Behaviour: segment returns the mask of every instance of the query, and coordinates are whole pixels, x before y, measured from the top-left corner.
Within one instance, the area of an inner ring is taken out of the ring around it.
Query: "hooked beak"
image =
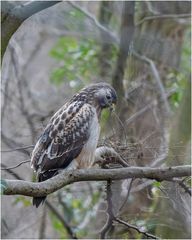
[[[115,108],[116,104],[114,103],[112,103],[109,108],[110,110],[110,112],[114,112],[115,110]]]

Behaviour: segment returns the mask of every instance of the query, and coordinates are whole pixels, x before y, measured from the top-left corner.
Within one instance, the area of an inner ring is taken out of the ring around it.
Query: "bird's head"
[[[95,106],[99,112],[103,109],[106,108],[114,109],[113,108],[113,106],[116,104],[117,100],[117,96],[116,92],[113,87],[109,84],[101,82],[101,83],[92,84],[84,88],[72,98],[71,101],[81,101],[86,102],[90,104]]]
[[[96,89],[94,95],[95,100],[97,104],[102,108],[100,109],[107,108],[113,108],[117,101],[117,96],[116,92],[112,86],[106,83],[97,83],[99,84],[94,84],[96,85]]]

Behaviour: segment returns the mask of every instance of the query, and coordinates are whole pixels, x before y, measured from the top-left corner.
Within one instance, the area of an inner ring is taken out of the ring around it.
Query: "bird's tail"
[[[41,182],[46,180],[58,174],[58,170],[54,169],[56,170],[51,170],[44,172],[38,174],[38,182]],[[35,205],[37,209],[41,203],[42,205],[45,202],[46,198],[46,196],[41,196],[43,197],[33,197],[33,201],[32,202],[34,207]]]
[[[45,197],[33,197],[33,206],[36,206],[37,209],[41,203],[42,205],[46,199],[46,195]]]

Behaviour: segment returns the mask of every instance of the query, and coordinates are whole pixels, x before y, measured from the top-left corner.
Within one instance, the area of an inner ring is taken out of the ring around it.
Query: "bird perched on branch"
[[[63,105],[53,116],[50,120],[43,133],[36,144],[31,156],[31,166],[37,174],[38,181],[41,182],[46,180],[58,174],[59,170],[69,168],[75,169],[80,168],[88,168],[94,163],[94,155],[98,142],[100,131],[99,121],[102,109],[107,108],[112,108],[115,103],[116,105],[117,96],[115,91],[108,83],[97,83],[84,88],[79,92],[73,96],[71,100]],[[33,205],[38,206],[45,201],[46,196],[41,197],[33,197]]]

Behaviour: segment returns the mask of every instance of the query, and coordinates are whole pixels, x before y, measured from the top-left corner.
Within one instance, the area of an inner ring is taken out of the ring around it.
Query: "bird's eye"
[[[108,93],[108,95],[106,95],[106,97],[109,101],[111,98],[111,97]]]

